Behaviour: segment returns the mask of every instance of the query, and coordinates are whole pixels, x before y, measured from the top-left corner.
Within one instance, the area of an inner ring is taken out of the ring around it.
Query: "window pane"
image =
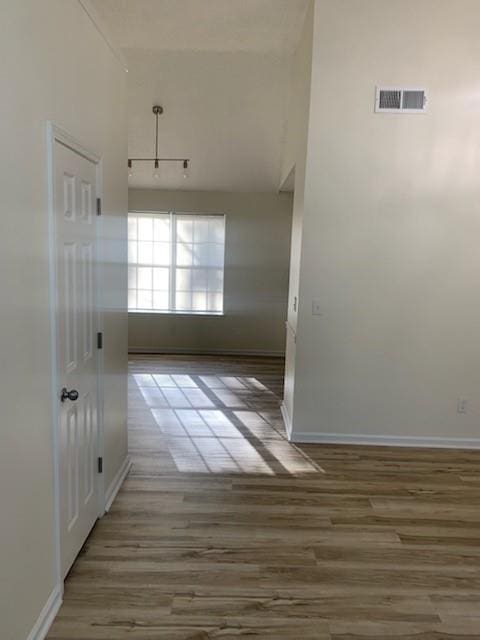
[[[208,222],[209,228],[209,241],[214,243],[218,243],[223,245],[225,240],[225,218],[222,216],[216,216],[214,217],[210,217]]]
[[[129,290],[128,293],[128,308],[131,309],[136,309],[137,305],[137,294],[136,290]]]
[[[192,295],[192,306],[193,310],[198,311],[207,311],[207,296],[206,292],[194,292]]]
[[[197,243],[204,242],[208,242],[209,228],[209,224],[208,219],[198,216],[194,220],[194,242]]]
[[[176,227],[177,235],[177,242],[184,242],[188,243],[193,241],[193,219],[189,218],[185,218],[177,218],[177,223]]]
[[[191,293],[185,292],[176,292],[176,311],[191,311],[192,299]]]
[[[154,255],[153,258],[153,264],[155,265],[170,266],[170,244],[165,242],[155,242],[153,248]]]
[[[221,293],[208,293],[208,311],[212,311],[221,312],[223,309],[223,297]]]
[[[191,269],[176,269],[176,291],[191,291],[192,287],[191,274],[192,276]]]
[[[194,269],[192,275],[192,287],[193,291],[206,291],[208,284],[208,271],[205,269]]]
[[[194,264],[195,266],[218,267],[223,266],[223,246],[221,245],[210,243],[205,243],[201,244],[197,244],[193,245]]]
[[[133,242],[128,242],[128,259],[129,263],[137,263],[137,244],[134,240]]]
[[[208,272],[208,290],[211,292],[223,292],[223,269],[210,269]]]
[[[167,311],[169,307],[169,296],[167,291],[153,291],[153,306],[155,310],[160,310]]]
[[[135,217],[129,217],[128,220],[128,239],[131,240],[136,240],[137,238],[137,218]]]
[[[138,263],[143,264],[152,265],[152,254],[153,242],[138,241]]]
[[[209,266],[209,246],[211,245],[205,244],[196,244],[194,247],[194,265],[199,266]]]
[[[131,289],[136,289],[137,287],[137,271],[136,267],[129,267],[128,270],[128,288]]]
[[[152,291],[138,290],[137,295],[138,300],[137,301],[137,307],[140,309],[152,309]]]
[[[209,261],[210,266],[214,266],[223,267],[224,263],[224,246],[220,244],[208,244],[209,248],[210,262]]]
[[[193,252],[193,244],[183,244],[179,243],[181,244],[177,244],[177,249],[176,262],[178,266],[191,266],[193,259],[192,260]]]
[[[169,268],[153,268],[153,288],[156,290],[162,290],[168,292],[169,288]]]
[[[158,217],[154,219],[154,241],[159,242],[170,242],[170,219],[166,217]]]
[[[152,289],[152,271],[151,267],[138,267],[138,289]]]
[[[141,240],[151,241],[153,238],[153,219],[150,217],[138,217],[138,239]]]

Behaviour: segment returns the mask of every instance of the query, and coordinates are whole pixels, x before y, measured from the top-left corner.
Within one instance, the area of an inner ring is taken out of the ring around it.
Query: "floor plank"
[[[66,581],[64,603],[48,636],[51,640],[195,640],[242,638],[293,640],[384,640],[480,640],[480,452],[323,445],[294,446],[287,441],[279,409],[283,380],[283,361],[271,358],[163,356],[135,356],[130,363],[129,390],[129,444],[134,465],[108,515],[98,522]]]

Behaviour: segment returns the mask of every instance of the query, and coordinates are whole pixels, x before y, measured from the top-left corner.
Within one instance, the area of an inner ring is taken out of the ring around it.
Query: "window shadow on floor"
[[[288,442],[280,410],[280,398],[255,376],[192,375],[168,373],[136,373],[131,376],[130,399],[136,409],[148,410],[161,434],[178,471],[182,473],[278,475],[300,475],[321,473],[323,469],[296,446]]]

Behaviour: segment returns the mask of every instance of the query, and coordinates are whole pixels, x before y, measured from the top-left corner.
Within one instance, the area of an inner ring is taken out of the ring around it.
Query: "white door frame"
[[[54,534],[54,573],[57,585],[63,596],[63,580],[61,564],[60,507],[60,462],[59,429],[60,412],[59,401],[59,369],[57,355],[58,322],[57,317],[58,302],[57,285],[57,241],[55,199],[54,193],[55,159],[54,149],[57,142],[79,154],[96,165],[97,189],[96,198],[102,198],[103,186],[102,179],[103,175],[102,158],[82,145],[63,129],[48,121],[46,129],[48,216],[49,255],[49,297],[51,386],[53,462]],[[96,225],[96,255],[97,267],[94,299],[97,318],[97,331],[103,332],[103,317],[100,293],[100,284],[102,280],[102,216],[95,216]],[[97,349],[98,445],[98,455],[104,457],[104,441],[103,350]],[[105,493],[104,474],[98,474],[98,492],[99,518],[105,513]]]

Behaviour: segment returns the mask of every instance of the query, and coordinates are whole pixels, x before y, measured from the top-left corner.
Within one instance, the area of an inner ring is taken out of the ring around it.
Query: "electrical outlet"
[[[458,398],[457,401],[457,413],[462,414],[466,414],[467,412],[468,407],[468,403],[467,399],[463,398]]]
[[[323,315],[322,312],[321,308],[321,304],[319,300],[313,300],[312,303],[312,315],[319,316]]]

